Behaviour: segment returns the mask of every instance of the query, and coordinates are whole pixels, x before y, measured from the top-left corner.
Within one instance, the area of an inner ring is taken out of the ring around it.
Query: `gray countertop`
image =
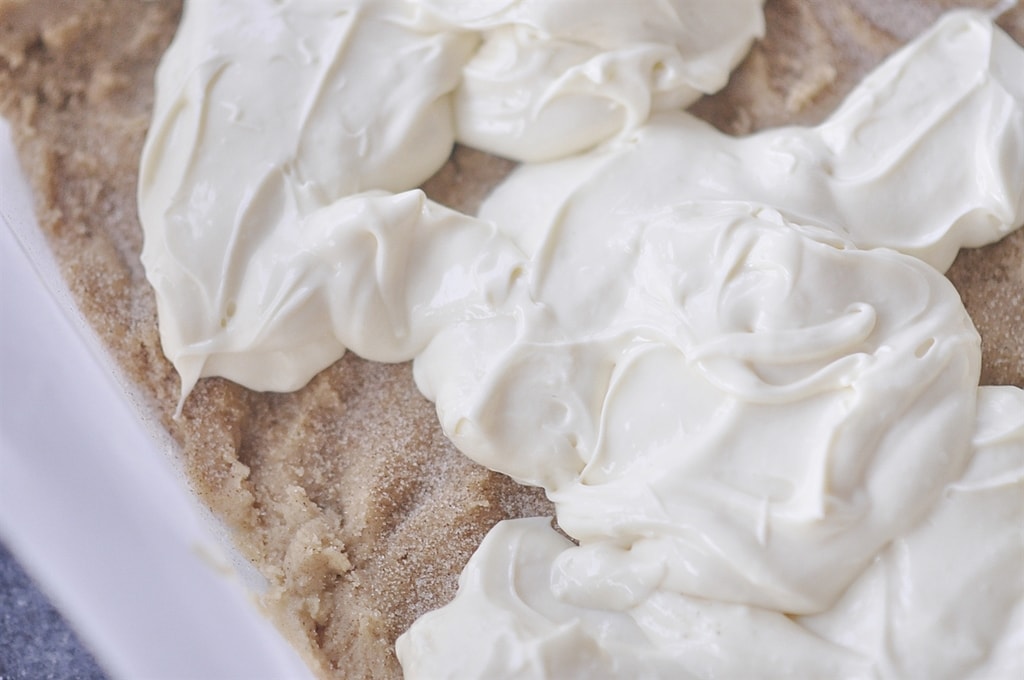
[[[106,680],[106,676],[50,601],[41,593],[10,552],[0,542],[0,680]]]

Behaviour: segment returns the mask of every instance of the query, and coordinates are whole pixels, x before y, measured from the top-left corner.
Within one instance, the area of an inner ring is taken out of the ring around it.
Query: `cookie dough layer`
[[[180,17],[180,3],[127,0],[0,0],[0,113],[12,122],[24,167],[37,193],[40,222],[74,298],[123,370],[175,439],[195,491],[233,531],[240,548],[271,582],[269,604],[281,627],[325,677],[398,677],[392,642],[418,615],[451,599],[459,572],[488,529],[501,518],[551,513],[542,495],[480,468],[456,452],[442,435],[432,406],[415,391],[409,365],[372,364],[349,355],[294,394],[260,394],[217,379],[202,380],[188,400],[181,419],[172,419],[179,391],[178,378],[160,350],[153,297],[138,260],[142,240],[134,203],[137,165],[153,99],[153,71]],[[743,63],[724,92],[700,101],[693,110],[728,133],[744,133],[784,122],[814,123],[824,118],[857,81],[895,47],[915,35],[954,3],[922,0],[894,5],[883,0],[769,0],[766,7],[768,34]],[[1024,231],[995,245],[961,254],[949,273],[983,336],[983,384],[1024,384]],[[511,168],[510,162],[458,148],[447,165],[424,187],[433,198],[468,213]],[[1019,7],[1000,22],[1018,41],[1024,41],[1024,10]]]

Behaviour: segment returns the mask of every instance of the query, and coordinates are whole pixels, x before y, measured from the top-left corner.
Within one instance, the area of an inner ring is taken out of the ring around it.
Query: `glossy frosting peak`
[[[764,31],[763,0],[502,0],[467,2],[462,0],[421,0],[421,4],[456,28],[479,30],[482,44],[463,69],[463,79],[453,98],[459,141],[479,149],[518,160],[534,162],[564,157],[637,129],[653,111],[681,109],[703,94],[716,92],[726,84],[730,72]]]

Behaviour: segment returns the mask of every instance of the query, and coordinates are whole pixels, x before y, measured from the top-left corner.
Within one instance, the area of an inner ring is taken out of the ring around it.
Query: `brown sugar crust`
[[[432,406],[415,391],[409,365],[373,364],[348,355],[305,387],[293,394],[254,393],[221,379],[202,380],[187,401],[181,419],[172,418],[179,391],[178,378],[160,350],[154,300],[138,260],[142,237],[135,210],[136,170],[153,100],[153,71],[180,17],[180,1],[142,2],[135,0],[0,0],[0,113],[12,123],[22,163],[36,193],[41,225],[75,300],[126,375],[176,441],[196,494],[233,530],[239,548],[271,582],[268,603],[280,626],[324,677],[392,677],[401,674],[392,650],[395,638],[420,614],[444,603],[454,594],[457,576],[486,531],[501,518],[552,513],[542,495],[474,465],[452,448],[440,431]],[[768,0],[768,34],[736,71],[728,89],[695,105],[694,111],[725,131],[741,134],[780,123],[814,123],[824,118],[863,75],[900,44],[913,37],[952,3],[941,1],[890,3],[885,0]],[[1024,385],[1024,232],[995,245],[961,254],[950,273],[983,337],[983,383]],[[461,147],[425,189],[439,201],[471,213],[513,164]],[[1018,42],[1024,40],[1024,9],[1000,20]]]

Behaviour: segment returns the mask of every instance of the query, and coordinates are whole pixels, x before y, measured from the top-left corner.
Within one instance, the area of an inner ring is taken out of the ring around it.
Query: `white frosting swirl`
[[[428,677],[613,675],[699,678],[749,674],[884,677],[1018,670],[1023,593],[1010,574],[1020,552],[1021,395],[1015,390],[977,392],[979,341],[956,293],[940,273],[960,247],[994,241],[1022,221],[1024,202],[1024,51],[980,14],[955,12],[881,66],[825,124],[731,139],[682,112],[649,114],[718,87],[761,27],[758,1],[601,3],[500,0],[461,4],[438,0],[213,0],[188,4],[179,34],[160,68],[155,117],[143,157],[139,191],[147,274],[156,289],[164,348],[182,376],[184,394],[201,375],[221,375],[256,389],[295,389],[349,348],[377,361],[415,360],[415,376],[457,447],[487,466],[546,489],[573,544],[547,529],[545,519],[500,525],[471,563],[455,604],[419,622],[398,647],[408,675]],[[556,156],[616,138],[587,155],[521,169],[488,200],[480,219],[457,214],[411,189],[442,163],[456,136],[523,159]],[[915,627],[944,624],[978,572],[1000,583],[949,634],[980,642],[932,650]],[[866,608],[887,634],[879,639],[858,622]],[[952,564],[947,583],[927,565],[934,558]],[[1000,517],[976,533],[961,518]],[[944,541],[973,550],[959,559]]]
[[[476,677],[541,679],[598,678],[799,678],[982,680],[1020,677],[1024,671],[1024,532],[1024,391],[1016,388],[980,388],[978,402],[979,426],[973,437],[974,458],[961,478],[948,485],[927,519],[885,549],[830,612],[812,617],[789,617],[777,612],[657,591],[626,605],[614,590],[574,602],[562,587],[565,556],[577,549],[542,518],[501,522],[490,532],[460,577],[459,591],[452,603],[419,619],[395,646],[408,680]]]
[[[978,393],[978,418],[971,464],[959,479],[948,485],[925,521],[889,545],[829,612],[799,620],[805,628],[874,660],[881,678],[928,678],[938,680],[1015,678],[1024,676],[1024,488],[1024,390],[1013,387],[981,387]]]
[[[419,199],[377,195],[364,207],[356,194],[369,190],[406,191],[423,181],[446,160],[455,136],[450,99],[480,38],[469,30],[489,21],[528,21],[561,33],[535,37],[536,48],[546,53],[560,50],[561,40],[585,34],[598,41],[587,51],[595,59],[603,46],[597,35],[608,33],[615,50],[646,54],[648,39],[668,40],[687,56],[676,55],[668,72],[644,84],[629,79],[639,100],[655,98],[665,106],[679,97],[648,92],[674,81],[676,70],[721,72],[721,82],[756,32],[746,24],[760,24],[759,1],[741,0],[748,9],[699,42],[694,34],[698,21],[681,21],[645,32],[633,10],[616,12],[604,23],[592,21],[589,7],[579,3],[508,3],[485,18],[460,15],[485,9],[476,3],[459,8],[425,0],[211,0],[187,3],[180,30],[158,70],[156,110],[140,168],[139,205],[146,238],[142,259],[157,296],[162,345],[181,376],[185,395],[200,376],[219,375],[260,390],[294,390],[342,355],[365,315],[352,315],[343,297],[324,291],[333,285],[331,267],[300,268],[309,259],[294,247],[307,227],[331,217],[312,217],[320,210],[350,214],[371,211],[378,220],[413,223],[398,215]],[[370,358],[392,361],[411,359],[418,347],[413,341],[396,352],[391,338],[352,349]],[[612,101],[625,86],[614,79],[591,83],[588,96]],[[641,124],[649,107],[632,101],[631,125]],[[509,81],[501,98],[512,97],[520,85]]]
[[[827,231],[788,224],[776,212],[737,203],[693,203],[586,224],[585,229],[561,231],[557,245],[527,271],[535,306],[520,304],[513,331],[506,316],[445,327],[414,363],[417,381],[424,394],[436,400],[443,427],[459,449],[477,461],[523,482],[544,487],[556,505],[560,525],[582,544],[564,570],[580,574],[567,589],[609,581],[640,599],[656,588],[804,614],[825,610],[884,545],[916,522],[966,463],[980,361],[979,340],[956,292],[943,276],[915,258],[884,250],[858,251]]]
[[[154,117],[141,162],[139,201],[145,241],[142,259],[157,296],[163,349],[180,373],[185,394],[200,376],[221,375],[258,389],[294,390],[343,354],[344,347],[331,331],[329,315],[320,320],[322,283],[311,279],[315,271],[297,269],[304,254],[294,246],[317,211],[365,189],[405,190],[420,184],[445,161],[455,140],[448,97],[475,43],[472,36],[421,30],[413,7],[400,0],[289,1],[220,0],[188,3],[179,31],[159,67]],[[354,197],[342,211],[403,212],[408,199],[377,196],[365,207]]]
[[[460,0],[420,0],[423,5],[453,26],[481,31],[482,44],[464,68],[463,80],[455,94],[456,133],[462,143],[499,155],[531,162],[550,160],[586,150],[614,136],[632,131],[645,122],[651,112],[678,109],[695,101],[699,95],[717,91],[725,85],[730,72],[764,31],[762,0],[492,0],[469,2]]]
[[[758,677],[766,680],[798,677],[861,678],[866,676],[866,660],[807,631],[782,614],[744,606],[710,602],[663,591],[653,593],[631,606],[612,605],[597,597],[583,604],[566,601],[558,589],[559,560],[574,544],[551,529],[548,518],[502,521],[489,533],[460,576],[459,592],[449,605],[422,616],[395,646],[407,680],[456,680],[464,678],[522,679],[647,678],[681,679]]]
[[[631,137],[596,153],[547,164],[524,166],[504,183],[481,211],[482,218],[498,220],[530,256],[560,232],[617,213],[627,214],[689,200],[747,200],[775,207],[796,221],[823,224],[843,233],[861,248],[887,247],[909,253],[945,271],[961,247],[976,247],[999,239],[1024,222],[1024,84],[1024,51],[983,14],[959,11],[947,15],[922,36],[892,56],[850,93],[843,105],[821,126],[773,128],[745,138],[734,138],[685,113],[660,113]]]

